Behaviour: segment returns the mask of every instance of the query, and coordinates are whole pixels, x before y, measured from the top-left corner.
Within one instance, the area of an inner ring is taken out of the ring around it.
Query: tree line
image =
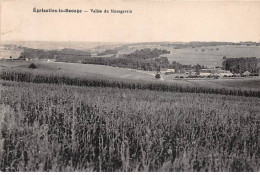
[[[91,57],[91,53],[87,51],[76,50],[74,49],[65,48],[61,50],[46,50],[27,48],[23,48],[23,52],[21,53],[19,58],[22,59],[28,58],[29,59],[55,59],[56,61],[65,62],[70,62],[74,63],[76,62],[80,62],[85,59]]]
[[[163,68],[168,68],[175,69],[178,73],[185,69],[193,69],[198,70],[206,67],[199,65],[192,66],[190,65],[184,65],[174,61],[170,63],[167,57],[161,56],[161,55],[170,53],[171,52],[163,49],[156,49],[158,48],[152,49],[148,48],[137,50],[131,53],[127,54],[116,55],[117,51],[115,50],[106,50],[96,55],[99,56],[92,56],[90,52],[86,51],[82,51],[73,49],[51,50],[42,50],[38,49],[24,48],[24,51],[20,54],[20,59],[30,58],[28,59],[54,59],[58,62],[80,63],[85,64],[90,64],[105,65],[109,66],[127,68],[143,70],[148,71],[159,71]],[[114,54],[111,56],[104,56],[107,54]]]
[[[233,73],[241,73],[239,74],[246,72],[244,71],[249,71],[251,73],[258,73],[258,64],[260,60],[259,58],[253,57],[249,57],[233,58],[229,58],[223,57],[222,68],[226,70],[230,70]]]

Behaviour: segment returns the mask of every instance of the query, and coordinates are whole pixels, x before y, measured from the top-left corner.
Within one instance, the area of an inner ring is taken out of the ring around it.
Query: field
[[[0,43],[0,61],[2,58],[9,59],[10,59],[10,55],[13,58],[19,58],[20,54],[22,51],[22,49],[20,49],[15,46],[5,46]]]
[[[41,60],[28,61],[20,60],[0,60],[0,171],[93,171],[97,172],[104,171],[114,172],[131,171],[174,171],[178,172],[197,171],[203,172],[260,171],[260,78],[203,78],[193,79],[189,78],[175,79],[176,74],[170,75],[162,75],[162,79],[156,79],[154,71],[145,71],[99,65],[93,65],[73,63],[49,62]],[[170,55],[174,59],[182,60],[191,54],[191,60],[187,59],[190,63],[195,60],[200,63],[218,64],[218,60],[229,51],[223,51],[227,46],[213,47],[205,47],[203,52],[197,48],[174,49],[174,53]],[[229,46],[231,50],[241,56],[240,52],[246,55],[247,51],[239,48],[236,52],[235,46]],[[143,45],[126,47],[124,51],[143,47]],[[28,69],[31,63],[36,65],[37,69]],[[258,52],[250,51],[250,55]]]
[[[194,65],[199,64],[211,67],[221,66],[223,57],[225,56],[229,58],[250,57],[259,57],[260,53],[260,46],[230,46],[226,45],[226,46],[199,47],[191,48],[175,49],[171,49],[171,54],[167,55],[161,55],[163,56],[167,56],[170,62],[175,61],[176,61],[182,64],[189,64]]]
[[[0,171],[256,171],[260,171],[260,149],[259,145],[260,133],[259,129],[260,121],[260,99],[252,97],[229,96],[204,94],[160,92],[145,90],[131,90],[114,88],[84,87],[16,82],[1,81],[0,108],[1,108]]]
[[[107,49],[117,49],[119,54],[128,54],[137,50],[138,49],[150,48],[152,49],[156,48],[169,50],[171,52],[170,54],[162,55],[168,58],[170,62],[176,61],[182,64],[193,65],[199,64],[211,67],[221,66],[223,56],[236,58],[239,57],[259,57],[260,53],[260,46],[232,45],[207,46],[197,47],[180,48],[176,49],[173,45],[166,45],[166,43],[142,43],[144,44],[136,43],[131,44],[127,43],[108,43],[68,42],[11,42],[9,43],[3,43],[5,44],[9,44],[31,48],[40,49],[55,50],[59,50],[65,48],[70,48],[80,50],[90,51],[94,56],[98,53]],[[0,44],[0,60],[2,57],[9,58],[12,54],[13,58],[18,58],[21,51],[15,47],[13,47],[6,51]]]
[[[168,76],[163,75],[162,78],[163,78],[165,82],[170,82],[174,83],[177,82],[184,83],[190,86],[204,87],[215,88],[228,88],[237,89],[250,90],[259,91],[260,89],[260,77],[240,77],[232,78],[228,77],[216,79],[212,78],[193,78],[177,79],[173,78],[177,75],[174,74],[172,75],[166,75]],[[181,76],[183,75],[178,75]]]
[[[109,66],[99,65],[71,63],[66,63],[58,62],[60,63],[41,61],[26,61],[8,60],[0,61],[0,70],[10,70],[10,68],[13,70],[29,70],[28,68],[31,63],[35,63],[38,67],[32,72],[42,71],[46,71],[54,73],[63,74],[67,74],[77,76],[90,76],[107,77],[125,80],[140,80],[156,82],[163,82],[181,85],[186,85],[196,87],[223,88],[229,88],[247,90],[260,90],[260,77],[248,78],[240,78],[208,79],[175,79],[176,74],[168,75],[162,75],[162,79],[156,80],[155,77],[156,71],[145,71],[132,69],[112,67]]]

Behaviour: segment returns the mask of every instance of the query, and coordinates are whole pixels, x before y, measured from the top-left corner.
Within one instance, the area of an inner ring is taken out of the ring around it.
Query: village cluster
[[[259,74],[254,74],[248,71],[246,71],[240,74],[236,73],[233,73],[228,70],[223,70],[220,68],[209,68],[205,69],[201,69],[199,70],[191,69],[185,69],[181,71],[175,71],[175,69],[161,69],[161,71],[156,73],[156,78],[160,78],[160,75],[164,74],[165,75],[176,75],[173,77],[178,78],[215,78],[234,77],[244,77],[255,76],[259,76]]]

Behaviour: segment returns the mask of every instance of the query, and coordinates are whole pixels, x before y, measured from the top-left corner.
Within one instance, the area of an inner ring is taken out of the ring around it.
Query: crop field
[[[171,52],[171,54],[162,55],[162,56],[166,56],[169,60],[170,62],[175,61],[176,61],[182,64],[189,64],[194,65],[199,64],[211,67],[221,66],[222,60],[224,56],[233,58],[246,57],[259,57],[260,53],[260,46],[215,46],[213,47],[197,47],[193,48],[173,49],[169,49]]]
[[[162,75],[162,79],[156,80],[155,77],[156,71],[146,71],[115,67],[100,65],[84,64],[74,63],[70,63],[39,61],[32,61],[2,60],[0,63],[0,70],[13,70],[28,71],[30,63],[34,63],[37,65],[37,69],[36,69],[31,72],[42,72],[64,74],[72,76],[77,76],[84,77],[86,76],[107,77],[119,79],[136,80],[141,80],[155,82],[161,82],[163,81],[167,83],[177,84],[182,86],[186,85],[196,87],[221,88],[230,88],[246,90],[260,90],[260,81],[259,77],[253,78],[235,78],[213,79],[175,79],[176,74],[168,75]]]
[[[260,171],[260,149],[259,145],[260,133],[259,127],[260,123],[260,99],[252,97],[228,96],[219,95],[163,92],[144,90],[133,90],[113,88],[85,87],[79,87],[63,85],[57,85],[2,81],[0,100],[1,115],[0,126],[1,131],[0,140],[0,171],[7,171],[256,171]]]
[[[253,89],[260,90],[260,78],[252,78],[250,79],[236,79],[238,80],[226,79],[225,81],[225,79],[221,81],[221,80],[217,82],[230,87],[235,87],[248,88]]]
[[[212,94],[235,95],[239,96],[256,97],[260,97],[260,93],[259,89],[253,90],[245,88],[235,88],[216,86],[198,86],[195,82],[191,83],[189,80],[183,81],[170,82],[162,81],[154,81],[123,79],[113,78],[96,74],[90,74],[78,76],[65,73],[56,72],[44,70],[36,70],[38,71],[30,70],[22,70],[15,68],[17,69],[5,69],[0,72],[0,79],[14,81],[23,82],[42,83],[66,85],[70,85],[90,87],[109,87],[125,89],[138,89],[159,91],[178,92],[203,93]]]
[[[250,78],[237,78],[231,79],[233,78],[229,78],[213,79],[215,78],[209,79],[205,78],[199,79],[188,79],[172,80],[173,83],[174,82],[179,81],[184,82],[188,85],[191,85],[199,87],[218,88],[230,88],[234,89],[247,90],[260,91],[260,78],[258,77],[254,77]],[[165,80],[167,81],[171,81],[170,79]]]

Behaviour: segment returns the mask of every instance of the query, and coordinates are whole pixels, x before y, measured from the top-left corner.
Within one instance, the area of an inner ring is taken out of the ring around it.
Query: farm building
[[[26,61],[32,61],[34,59],[25,58]]]
[[[160,72],[163,73],[174,73],[175,71],[175,69],[172,69],[162,68]]]
[[[213,68],[215,69],[202,69],[200,72],[200,76],[232,76],[233,74],[228,70],[217,69]]]
[[[202,69],[201,71],[200,69],[200,74],[198,75],[203,76],[210,76],[212,72],[212,69]]]
[[[242,74],[245,76],[249,76],[251,73],[248,71],[246,71]]]
[[[188,75],[196,75],[197,74],[195,70],[193,69],[185,69],[185,74]]]
[[[47,62],[55,62],[57,60],[53,59],[47,59]]]
[[[167,72],[169,72],[174,73],[175,71],[175,69],[168,69]]]
[[[232,76],[233,74],[228,70],[217,70],[217,75],[222,76]]]

